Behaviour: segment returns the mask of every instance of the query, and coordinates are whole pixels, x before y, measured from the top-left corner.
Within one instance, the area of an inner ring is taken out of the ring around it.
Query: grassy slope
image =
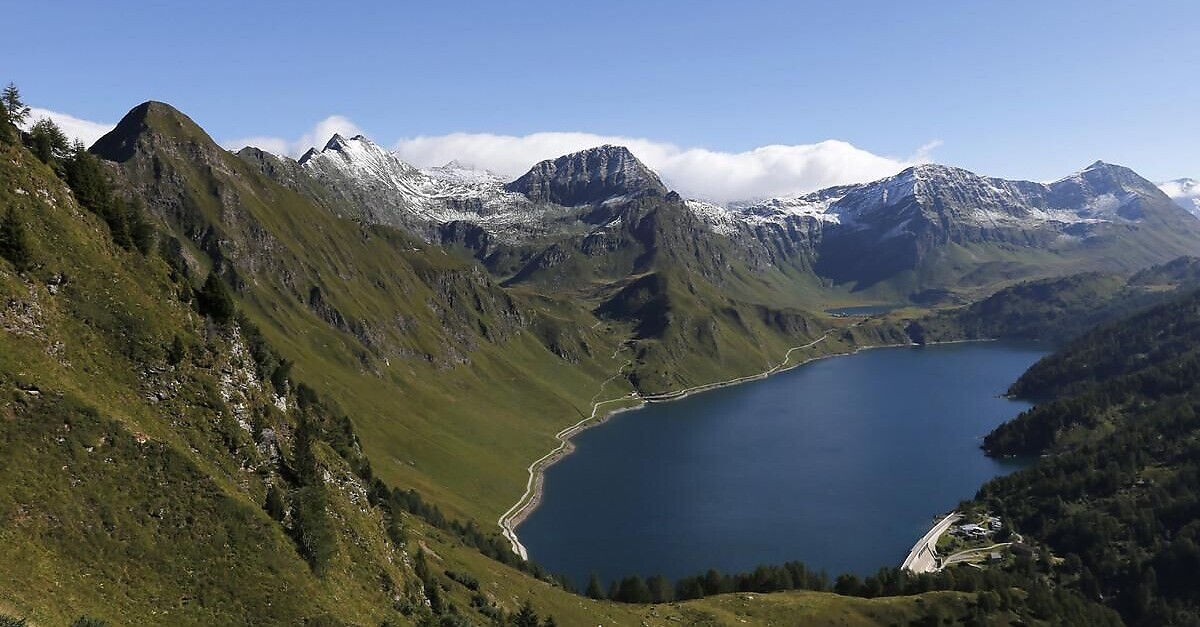
[[[247,284],[240,295],[245,308],[286,356],[296,362],[296,374],[337,399],[354,418],[378,473],[392,484],[415,486],[437,503],[480,520],[492,520],[520,495],[525,465],[552,447],[552,434],[591,410],[588,400],[622,362],[610,358],[619,338],[594,327],[595,321],[587,312],[559,303],[530,305],[497,288],[477,267],[390,229],[365,227],[334,217],[298,194],[274,184],[239,159],[222,151],[188,119],[160,104],[145,114],[136,154],[122,164],[122,171],[182,240],[188,241],[201,266],[215,256]],[[347,323],[338,328],[305,305],[313,285]],[[210,231],[221,235],[217,251],[206,237]],[[367,331],[356,334],[351,323]]]
[[[173,295],[178,291],[161,259],[143,257],[114,247],[101,220],[79,209],[69,193],[48,168],[23,150],[0,144],[0,200],[20,208],[37,266],[22,277],[0,260],[0,322],[0,486],[0,551],[6,566],[0,580],[0,598],[15,611],[45,624],[64,624],[84,612],[120,624],[229,624],[253,614],[261,624],[291,624],[332,611],[343,618],[371,624],[390,614],[390,596],[380,577],[399,585],[411,577],[388,559],[378,515],[351,505],[337,493],[329,501],[344,534],[358,543],[345,543],[323,578],[316,578],[285,531],[261,510],[266,482],[278,478],[217,396],[219,374],[244,370],[244,363],[233,354],[237,337],[209,328]],[[183,338],[191,354],[179,367],[167,367],[163,351],[173,337]],[[256,419],[282,433],[294,428],[283,415],[266,413]],[[271,402],[259,394],[247,402],[264,409]],[[325,466],[338,473],[338,463],[328,457]],[[155,391],[164,394],[157,403],[146,400]],[[55,292],[50,285],[67,278]]]
[[[378,517],[335,491],[329,511],[338,522],[338,553],[318,577],[283,529],[262,512],[266,475],[240,470],[247,460],[261,462],[221,404],[210,397],[219,373],[237,366],[230,339],[214,331],[174,296],[179,290],[161,259],[122,251],[109,242],[102,222],[80,209],[49,170],[22,151],[4,147],[2,157],[17,167],[0,167],[0,196],[20,207],[39,266],[22,278],[0,261],[0,286],[6,299],[0,343],[0,486],[0,552],[9,566],[0,577],[0,608],[44,625],[63,624],[83,613],[119,624],[232,624],[252,617],[255,624],[292,624],[321,617],[365,625],[405,620],[391,609],[391,594],[405,590],[413,577],[384,538]],[[411,550],[423,544],[448,565],[483,579],[489,596],[509,612],[530,596],[543,614],[554,614],[562,624],[677,624],[671,617],[711,624],[771,624],[783,617],[818,624],[885,624],[923,613],[923,604],[935,604],[953,616],[965,611],[966,598],[956,595],[866,601],[812,593],[757,595],[753,604],[740,595],[656,608],[586,601],[504,567],[411,518]],[[162,349],[174,336],[184,337],[191,355],[179,373],[182,388],[159,403],[147,402],[147,365],[166,370]],[[452,601],[469,614],[470,595],[442,576]],[[513,377],[539,376],[554,381],[562,367],[512,372]],[[295,427],[276,414],[268,419],[281,433]],[[336,476],[339,462],[327,448],[321,455]],[[47,284],[63,273],[68,281],[54,294]],[[268,334],[294,342],[320,342],[289,337],[285,330]],[[328,387],[337,391],[339,379],[332,372]],[[521,340],[514,340],[508,350],[521,350]],[[37,195],[30,200],[16,188]]]
[[[162,260],[120,251],[109,242],[102,222],[77,208],[50,171],[23,151],[4,147],[0,200],[23,207],[40,268],[21,278],[0,261],[6,332],[0,336],[0,432],[3,438],[0,552],[23,566],[0,577],[0,607],[55,625],[84,612],[122,624],[224,624],[243,621],[288,624],[325,615],[365,626],[396,617],[390,595],[411,592],[411,573],[381,534],[379,513],[352,500],[353,489],[335,491],[328,511],[336,522],[338,551],[317,577],[285,532],[261,511],[267,476],[242,471],[245,462],[263,463],[212,393],[221,372],[237,370],[236,337],[209,328],[173,296],[179,291]],[[309,210],[303,202],[257,182],[234,187],[241,200],[226,221],[250,232],[271,221],[296,240],[256,236],[255,246],[294,248],[292,256],[256,256],[254,247],[219,250],[244,287],[241,302],[283,352],[298,361],[296,377],[331,393],[349,410],[380,475],[405,488],[416,484],[442,504],[469,512],[487,512],[512,500],[496,489],[517,492],[524,470],[509,469],[513,459],[540,456],[554,430],[578,417],[613,361],[607,349],[630,330],[612,324],[571,333],[592,318],[559,302],[538,300],[535,318],[501,341],[478,341],[469,367],[442,367],[438,330],[463,328],[452,301],[435,292],[472,269],[435,251],[398,251],[394,233],[368,231]],[[504,567],[411,519],[411,552],[424,541],[446,564],[479,577],[495,601],[510,611],[524,597],[565,624],[595,624],[598,615],[614,624],[780,624],[895,624],[927,615],[929,606],[954,621],[965,618],[971,595],[937,594],[866,601],[823,594],[730,595],[657,608],[589,602]],[[338,277],[320,284],[327,300],[346,316],[367,320],[397,304],[394,291],[368,287],[382,282],[399,293],[425,289],[421,303],[450,317],[431,319],[405,301],[419,331],[364,346],[352,333],[319,321],[288,282],[315,281],[309,273]],[[145,400],[146,382],[164,383],[143,367],[162,364],[164,348],[177,335],[187,338],[190,356],[183,370],[183,391],[157,404]],[[893,327],[865,325],[838,331],[818,352],[897,337]],[[260,394],[251,400],[268,423],[285,433],[290,423]],[[322,446],[321,463],[337,477],[350,475],[334,453]],[[499,296],[479,283],[446,294],[471,297]],[[399,348],[428,350],[435,360],[392,359]],[[469,614],[469,595],[445,581],[455,604]],[[504,304],[474,302],[469,310],[503,312]],[[48,282],[63,272],[69,281],[54,295]],[[218,204],[193,208],[219,216],[232,210]],[[194,245],[189,250],[202,270],[206,260]],[[495,381],[519,383],[497,393]],[[530,405],[547,411],[530,417]],[[322,260],[316,273],[308,259]]]
[[[827,317],[804,311],[800,306],[813,294],[809,282],[770,267],[757,272],[750,270],[726,239],[707,231],[681,200],[648,195],[615,207],[616,225],[600,228],[589,234],[564,239],[549,246],[511,281],[525,290],[567,292],[606,319],[631,326],[634,361],[630,369],[632,381],[641,393],[655,394],[712,383],[764,371],[779,363],[788,348],[812,341],[831,326]]]
[[[1014,521],[1018,530],[1047,544],[1064,562],[1054,573],[1062,585],[1076,588],[1118,610],[1130,625],[1195,624],[1200,618],[1200,596],[1196,593],[1195,576],[1200,559],[1200,499],[1196,498],[1200,477],[1200,388],[1196,387],[1200,370],[1200,295],[1193,289],[1149,308],[1093,328],[1035,365],[1012,388],[1013,393],[1051,399],[989,433],[984,444],[995,454],[1042,454],[1042,460],[1033,468],[987,483],[978,498]]]
[[[1002,289],[984,299],[961,308],[944,310],[920,319],[918,324],[925,339],[932,341],[963,339],[1007,338],[1031,339],[1061,342],[1081,334],[1100,323],[1114,319],[1170,298],[1180,289],[1200,284],[1196,277],[1197,259],[1185,257],[1130,275],[1095,272],[1024,282]]]

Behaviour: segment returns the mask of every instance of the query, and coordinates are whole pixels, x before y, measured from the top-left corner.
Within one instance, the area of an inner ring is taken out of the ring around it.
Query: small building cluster
[[[950,535],[968,539],[981,539],[991,535],[1002,528],[1002,523],[998,517],[989,516],[981,523],[971,523],[956,525],[950,529]]]

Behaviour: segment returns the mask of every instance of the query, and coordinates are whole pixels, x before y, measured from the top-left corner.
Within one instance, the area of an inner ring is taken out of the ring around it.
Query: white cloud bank
[[[236,139],[221,142],[225,148],[236,150],[249,145],[279,155],[286,155],[295,158],[300,156],[311,147],[322,148],[335,133],[348,137],[363,134],[362,130],[345,116],[334,114],[320,121],[310,130],[294,140],[277,137],[255,136]]]
[[[624,145],[664,179],[665,184],[687,196],[722,202],[796,194],[836,185],[864,182],[892,175],[906,167],[930,161],[930,153],[942,143],[934,140],[905,157],[880,156],[843,141],[832,140],[800,145],[769,145],[738,153],[682,147],[649,139],[573,132],[543,132],[520,136],[479,133],[458,133],[400,139],[391,146],[402,159],[418,167],[438,166],[454,160],[470,167],[487,170],[514,179],[539,161],[604,144]],[[251,145],[276,154],[298,157],[310,147],[321,147],[335,132],[350,137],[363,131],[346,116],[332,114],[295,139],[267,136],[244,137],[220,142],[224,147],[234,150]],[[50,117],[69,135],[89,145],[114,126],[35,107],[30,121]]]
[[[804,145],[772,145],[736,153],[681,147],[648,139],[565,132],[545,132],[521,136],[457,133],[439,136],[402,139],[392,147],[402,159],[420,167],[440,165],[454,159],[470,167],[486,169],[508,177],[518,177],[536,162],[602,144],[624,145],[662,177],[668,186],[688,196],[722,202],[794,194],[836,185],[869,181],[895,174],[907,166],[928,161],[930,153],[940,142],[930,142],[905,159],[877,155],[842,141],[830,140]]]
[[[1158,183],[1158,185],[1165,194],[1173,199],[1200,197],[1200,181],[1192,179],[1179,179],[1175,180]]]
[[[1200,217],[1200,181],[1193,179],[1180,179],[1158,183],[1160,189],[1180,206],[1194,214]]]
[[[900,158],[877,155],[842,141],[832,140],[803,145],[772,145],[736,153],[682,147],[648,139],[575,132],[542,132],[519,136],[478,133],[457,133],[401,139],[390,146],[402,160],[422,168],[439,166],[455,160],[468,167],[487,170],[514,179],[540,161],[604,144],[624,145],[662,177],[667,185],[687,196],[722,202],[796,194],[836,185],[863,182],[889,176],[913,164],[929,162],[931,152],[942,144],[936,140],[918,148],[911,156]],[[332,115],[295,140],[277,137],[252,137],[222,142],[225,147],[235,150],[249,144],[274,153],[297,157],[311,147],[321,147],[335,131],[347,137],[362,133],[346,116]]]
[[[85,145],[89,146],[114,127],[116,123],[105,123],[86,120],[63,113],[35,107],[31,107],[27,121],[27,125],[31,125],[37,121],[47,117],[63,130],[70,140],[81,140]]]

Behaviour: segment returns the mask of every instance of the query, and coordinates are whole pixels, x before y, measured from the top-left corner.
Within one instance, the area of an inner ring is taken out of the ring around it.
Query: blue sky
[[[164,100],[180,108],[225,144],[243,138],[273,138],[290,149],[331,115],[389,147],[403,147],[402,138],[483,133],[521,138],[537,132],[571,132],[636,139],[733,155],[771,144],[805,145],[834,139],[901,164],[927,158],[988,174],[1038,180],[1057,178],[1098,159],[1129,165],[1152,179],[1200,176],[1200,1],[1176,1],[712,2],[361,2],[194,2],[44,2],[9,3],[4,10],[13,23],[48,24],[54,41],[44,39],[47,28],[7,28],[2,81],[14,80],[33,106],[110,124],[143,99]],[[418,161],[477,149],[465,140],[406,155]],[[508,146],[522,156],[523,143]],[[804,186],[824,181],[814,174]]]

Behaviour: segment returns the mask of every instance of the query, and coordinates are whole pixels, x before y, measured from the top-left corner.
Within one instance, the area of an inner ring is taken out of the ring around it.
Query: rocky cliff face
[[[483,342],[502,342],[527,323],[530,316],[488,277],[462,261],[430,260],[418,240],[394,231],[379,235],[354,222],[337,219],[330,210],[353,212],[355,207],[339,195],[344,188],[320,186],[309,172],[315,167],[327,172],[351,169],[361,181],[369,174],[378,179],[400,173],[417,180],[423,175],[363,139],[347,140],[336,135],[319,155],[296,161],[245,148],[235,157],[219,147],[185,115],[162,103],[149,103],[133,109],[92,151],[115,162],[123,179],[189,254],[195,249],[191,267],[197,273],[213,268],[242,293],[256,292],[269,307],[294,310],[352,338],[353,351],[364,370],[377,373],[393,360],[418,360],[444,368],[469,361],[471,352]],[[268,173],[288,185],[281,187],[259,173]],[[354,194],[370,188],[356,185]]]
[[[1154,185],[1127,168],[1100,162],[1050,184],[993,178],[942,165],[920,165],[875,182],[829,188],[798,196],[724,205],[688,200],[685,211],[697,218],[686,234],[661,239],[679,244],[679,250],[651,247],[660,258],[670,254],[706,271],[706,279],[721,282],[719,270],[733,257],[756,273],[800,272],[810,283],[887,291],[879,297],[904,298],[929,290],[977,289],[996,282],[1078,270],[1128,271],[1200,251],[1200,226]],[[559,284],[592,279],[645,265],[646,240],[629,230],[652,207],[670,213],[682,206],[657,177],[625,147],[606,145],[540,162],[515,181],[502,186],[498,178],[455,165],[420,171],[363,138],[333,137],[323,150],[311,150],[297,164],[331,196],[354,208],[365,221],[403,227],[430,241],[464,249],[504,279],[523,281],[541,275]],[[726,241],[723,257],[697,252],[714,248],[696,244],[713,237]],[[288,168],[266,163],[259,168],[286,182],[292,176]]]
[[[978,247],[981,262],[1001,261],[1000,249],[1016,255],[1045,253],[1087,256],[1086,248],[1111,245],[1116,237],[1124,240],[1125,250],[1113,250],[1108,256],[1109,269],[1132,268],[1195,252],[1200,238],[1200,227],[1177,208],[1156,186],[1125,167],[1098,162],[1080,172],[1049,184],[983,177],[962,169],[924,164],[872,183],[826,189],[803,196],[721,206],[691,201],[691,210],[714,230],[743,242],[746,248],[759,248],[777,264],[811,264],[820,275],[837,282],[869,286],[907,272],[920,272],[927,262],[949,247]]]
[[[520,193],[536,202],[547,202],[565,206],[573,206],[593,204],[621,197],[631,198],[646,195],[664,195],[668,192],[657,175],[643,164],[624,146],[605,145],[537,163],[527,174],[506,186],[507,191]]]
[[[391,607],[399,600],[423,605],[406,549],[388,529],[388,512],[367,497],[367,462],[350,421],[294,378],[273,345],[253,325],[201,315],[188,271],[163,259],[170,253],[128,251],[114,245],[107,223],[77,201],[75,192],[23,147],[0,143],[0,201],[18,195],[33,264],[21,274],[0,258],[0,393],[6,400],[0,411],[0,441],[5,442],[5,463],[0,465],[0,519],[14,522],[0,538],[0,553],[27,566],[8,570],[0,585],[6,615],[14,605],[42,624],[66,624],[85,612],[117,624],[168,622],[181,625],[259,623],[302,624],[310,617],[330,612],[359,625],[404,618]],[[192,141],[190,122],[155,102],[139,107],[125,126],[98,145],[133,168],[145,150],[175,136],[170,149],[194,159],[195,171],[220,170],[217,152]],[[39,572],[50,572],[74,593],[69,604],[58,602],[59,592],[38,585]],[[188,177],[168,167],[167,152],[145,166],[160,169],[164,186]],[[221,573],[199,580],[197,573]],[[111,595],[114,586],[129,594]]]

